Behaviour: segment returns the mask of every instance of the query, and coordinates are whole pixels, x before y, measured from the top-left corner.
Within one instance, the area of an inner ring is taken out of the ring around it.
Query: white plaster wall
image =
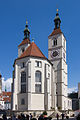
[[[51,88],[52,90],[51,86],[52,82],[51,83],[52,78],[51,77],[52,77],[51,72],[52,67],[50,63],[47,60],[34,58],[30,58],[26,57],[27,58],[20,59],[16,61],[15,68],[15,73],[14,86],[13,101],[14,101],[13,104],[13,110],[15,110],[15,105],[17,105],[18,109],[21,110],[26,110],[24,109],[31,110],[36,109],[37,111],[37,105],[40,104],[38,110],[44,110],[44,97],[45,99],[44,86],[45,80],[46,80],[48,76],[47,76],[46,77],[45,69],[45,65],[49,65],[50,67],[50,69],[47,68],[46,71],[47,71],[47,75],[48,75],[49,72],[50,75],[50,79],[46,82],[48,82],[47,90],[48,94],[48,102],[47,107],[48,105],[48,110],[50,110],[51,106],[51,98],[52,100],[51,95],[52,93]],[[36,94],[35,91],[35,73],[37,70],[41,71],[42,75],[42,83],[41,81],[42,87],[42,93],[40,94]],[[20,93],[21,91],[21,72],[24,71],[26,72],[26,87],[27,89],[25,95],[23,94],[25,93]],[[35,61],[40,61],[42,62],[42,66],[41,68],[39,67],[35,67]],[[27,103],[25,104],[27,105],[20,105],[21,101],[21,100],[24,96],[24,100],[25,98]],[[23,61],[25,63],[25,67],[23,69],[22,66]],[[17,98],[18,96],[18,100]],[[34,102],[35,101],[37,102]]]
[[[69,110],[67,109],[72,110],[72,100],[67,97],[63,96],[62,97],[62,110]],[[69,105],[68,103],[69,101]]]
[[[68,110],[72,110],[72,99],[68,98],[67,99],[67,108]]]
[[[31,61],[31,92],[35,93],[35,72],[38,70],[42,73],[42,81],[41,84],[42,84],[42,92],[41,95],[44,94],[44,90],[46,89],[44,88],[44,83],[45,83],[46,78],[48,79],[48,72],[50,74],[50,78],[49,81],[47,81],[48,82],[48,86],[47,86],[48,89],[47,89],[48,94],[51,94],[51,66],[49,62],[45,60],[33,59],[31,57],[30,61]],[[42,62],[42,67],[40,68],[40,67],[35,67],[35,61],[41,61]],[[50,109],[51,105],[50,97],[48,97],[49,100],[48,100],[49,102],[48,102],[48,109]],[[45,73],[45,65],[47,65],[47,64],[50,65],[50,70],[48,70],[48,67],[46,67],[46,73]],[[34,103],[36,107],[36,102]],[[41,104],[45,104],[43,102]],[[36,97],[35,97],[36,100]],[[45,78],[45,77],[47,77]],[[48,96],[50,96],[48,95]],[[45,74],[46,74],[46,75]],[[42,109],[42,108],[41,108]],[[44,108],[43,108],[44,109]]]
[[[56,46],[53,46],[53,41],[56,37],[57,40],[57,47],[61,46],[62,46],[62,40],[63,34],[59,34],[55,35],[51,37],[49,37],[48,44],[48,49],[50,49],[54,47],[55,49],[56,47]]]
[[[44,94],[32,94],[31,97],[31,109],[34,110],[44,110]]]
[[[54,69],[55,67],[55,80],[57,83],[57,87],[56,88],[58,92],[58,106],[62,107],[63,110],[65,106],[67,109],[67,104],[65,103],[66,104],[64,107],[64,101],[66,100],[67,96],[67,71],[66,56],[66,40],[63,34],[58,34],[60,35],[54,35],[51,37],[49,37],[48,46],[48,55],[49,61],[50,59],[53,64]],[[59,56],[57,56],[54,58],[51,56],[52,52],[56,50],[59,51]],[[53,46],[53,42],[54,38],[57,38],[57,46]],[[63,53],[64,55],[65,53],[65,59],[64,57]],[[57,101],[57,97],[56,95],[56,99]]]
[[[55,74],[54,69],[52,67],[51,74],[52,72],[51,85],[51,106],[52,108],[56,108],[56,87]]]
[[[66,52],[66,40],[63,34],[62,34],[62,45],[64,48]],[[65,42],[65,43],[64,42]],[[65,44],[65,45],[64,45]]]
[[[14,107],[17,105],[18,105],[17,100],[18,86],[17,88],[18,82],[18,65],[16,63],[15,68],[15,76],[14,83],[14,87],[13,100],[13,110],[18,109]]]

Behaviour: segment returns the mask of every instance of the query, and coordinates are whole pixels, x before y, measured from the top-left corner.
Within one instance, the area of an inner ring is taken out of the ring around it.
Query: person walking
[[[30,120],[32,119],[32,114],[30,112]]]
[[[61,117],[62,115],[62,120],[64,120],[64,114],[62,112]]]
[[[56,118],[57,116],[57,120],[59,120],[59,114],[57,112]]]

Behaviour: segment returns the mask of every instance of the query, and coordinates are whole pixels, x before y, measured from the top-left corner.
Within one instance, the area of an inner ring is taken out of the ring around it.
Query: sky
[[[7,86],[9,86],[12,80],[12,76],[13,66],[14,60],[17,58],[18,54],[18,46],[21,42],[23,40],[24,36],[23,32],[25,27],[26,22],[26,18],[27,19],[30,31],[30,39],[34,38],[34,41],[41,50],[46,57],[48,57],[48,37],[53,30],[54,28],[54,21],[53,21],[56,14],[56,10],[58,7],[59,11],[59,15],[61,20],[61,29],[65,36],[67,41],[67,54],[68,74],[68,84],[69,90],[73,90],[71,91],[77,90],[78,82],[80,82],[80,52],[79,54],[80,48],[80,1],[78,0],[33,0],[3,0],[1,1],[0,2],[0,71],[3,77],[3,84],[7,84]]]

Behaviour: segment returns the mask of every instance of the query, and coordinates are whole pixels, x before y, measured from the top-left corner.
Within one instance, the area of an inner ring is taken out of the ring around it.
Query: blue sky
[[[21,42],[22,41],[24,36],[23,31],[25,27],[26,22],[26,18],[27,18],[31,35],[31,41],[33,37],[35,42],[36,43],[43,53],[48,57],[48,35],[53,31],[54,27],[54,23],[53,21],[56,14],[56,10],[58,6],[59,10],[59,15],[61,19],[61,29],[65,36],[67,41],[67,54],[68,74],[68,86],[71,87],[76,87],[78,83],[79,81],[80,83],[80,52],[79,54],[80,48],[80,1],[78,0],[54,0],[6,0],[8,1],[5,0],[1,1],[0,2],[0,71],[5,79],[6,80],[12,77],[13,65],[15,58],[17,58],[18,51],[17,47]]]

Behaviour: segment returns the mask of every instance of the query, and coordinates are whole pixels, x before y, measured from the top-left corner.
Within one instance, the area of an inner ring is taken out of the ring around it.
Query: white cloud
[[[11,88],[12,78],[8,78],[6,81],[3,77],[2,79],[2,91],[5,91],[5,85],[7,90],[7,91],[11,91]]]
[[[78,91],[77,87],[71,87],[73,88],[68,88],[68,93],[77,92]]]

